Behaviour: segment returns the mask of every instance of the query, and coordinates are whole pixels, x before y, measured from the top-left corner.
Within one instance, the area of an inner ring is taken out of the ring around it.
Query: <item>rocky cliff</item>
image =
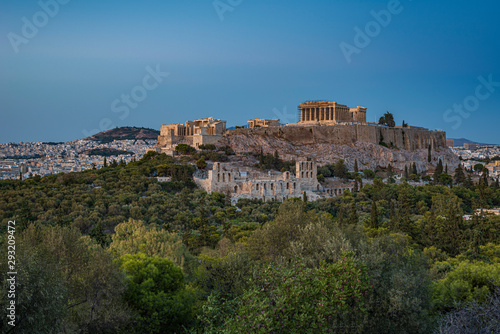
[[[276,150],[284,160],[312,158],[320,164],[333,163],[342,157],[351,168],[357,158],[360,169],[368,168],[373,170],[391,164],[395,169],[404,170],[405,165],[415,162],[419,172],[433,170],[439,158],[453,170],[459,163],[458,157],[446,147],[446,137],[444,132],[438,131],[431,131],[421,128],[391,128],[355,124],[351,125],[292,127],[244,129],[229,131],[220,144],[230,146],[235,152],[260,152],[261,147],[265,154],[273,154]],[[432,148],[431,163],[427,161],[429,144]],[[381,145],[383,141],[388,147]]]

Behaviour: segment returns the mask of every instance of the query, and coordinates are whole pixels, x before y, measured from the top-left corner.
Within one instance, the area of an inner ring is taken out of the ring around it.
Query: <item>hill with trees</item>
[[[160,133],[160,131],[148,128],[138,127],[119,127],[101,132],[92,136],[85,138],[87,140],[91,140],[103,142],[111,142],[114,140],[123,140],[146,139],[156,139]]]

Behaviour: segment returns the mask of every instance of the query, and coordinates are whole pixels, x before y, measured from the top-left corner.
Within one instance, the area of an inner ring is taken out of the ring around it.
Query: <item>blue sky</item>
[[[0,4],[0,142],[73,140],[110,127],[132,125],[158,129],[164,124],[211,116],[228,120],[228,126],[245,124],[248,118],[281,118],[289,122],[294,121],[298,104],[307,100],[323,99],[336,101],[353,107],[358,105],[368,107],[368,121],[375,121],[387,110],[393,113],[399,125],[404,120],[411,125],[446,130],[448,137],[465,137],[476,141],[500,144],[498,129],[500,105],[500,26],[498,2],[402,0],[381,1],[377,0],[326,1],[260,0],[78,1],[58,0],[27,1],[4,0]],[[157,81],[149,73],[160,71]],[[346,57],[345,50],[355,50]]]

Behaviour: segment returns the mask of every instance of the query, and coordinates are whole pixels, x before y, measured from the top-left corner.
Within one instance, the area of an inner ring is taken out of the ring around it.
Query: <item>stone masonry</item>
[[[229,164],[216,162],[206,171],[198,171],[194,176],[195,183],[201,188],[210,193],[213,192],[230,193],[232,203],[236,203],[240,198],[255,199],[262,199],[263,201],[276,200],[282,201],[294,197],[302,197],[304,192],[309,200],[315,200],[342,195],[346,189],[353,190],[353,185],[351,182],[347,183],[337,182],[327,182],[321,185],[317,179],[317,166],[316,162],[310,161],[298,161],[296,164],[296,170],[295,175],[287,171],[282,173],[273,171],[263,172],[253,168],[245,167],[239,167]]]

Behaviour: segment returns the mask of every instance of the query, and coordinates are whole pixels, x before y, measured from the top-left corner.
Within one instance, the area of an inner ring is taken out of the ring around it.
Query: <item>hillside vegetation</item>
[[[476,215],[470,221],[461,218],[477,209],[500,206],[499,183],[459,184],[452,187],[434,184],[414,187],[407,183],[387,184],[376,178],[372,184],[361,183],[356,193],[345,192],[343,196],[312,202],[297,198],[281,203],[242,199],[233,207],[225,194],[203,192],[191,181],[196,166],[179,162],[201,157],[177,159],[149,151],[142,160],[83,172],[0,182],[0,258],[7,259],[7,221],[16,220],[17,291],[16,304],[18,317],[16,330],[28,333],[322,333],[453,333],[453,326],[462,326],[475,333],[499,333],[500,239],[500,216]],[[172,176],[172,182],[157,183],[156,175]],[[2,275],[8,272],[5,260],[0,262]],[[5,332],[8,324],[0,322],[0,331]],[[0,294],[6,295],[6,285],[1,285]],[[5,310],[7,298],[3,298],[1,307]]]

